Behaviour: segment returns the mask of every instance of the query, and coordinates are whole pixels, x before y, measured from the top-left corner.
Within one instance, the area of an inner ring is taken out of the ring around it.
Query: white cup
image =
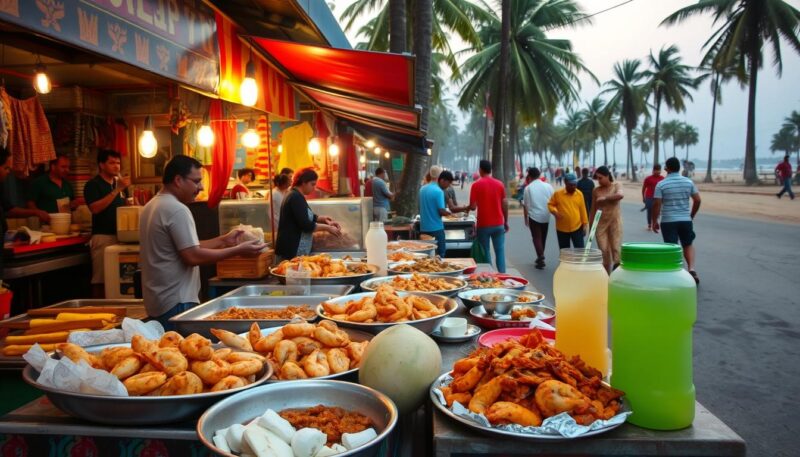
[[[467,319],[461,318],[455,317],[457,318],[445,318],[442,323],[440,329],[443,336],[448,337],[457,337],[466,335],[467,329]]]

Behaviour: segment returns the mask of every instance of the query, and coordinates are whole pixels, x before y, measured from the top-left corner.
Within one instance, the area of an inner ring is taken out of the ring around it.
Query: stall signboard
[[[0,0],[0,21],[5,21],[79,47],[138,67],[208,92],[218,93],[219,77],[219,56],[214,12],[200,0]]]

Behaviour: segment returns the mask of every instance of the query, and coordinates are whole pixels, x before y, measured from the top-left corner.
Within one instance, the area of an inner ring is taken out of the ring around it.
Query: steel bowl
[[[233,395],[213,405],[201,416],[197,423],[197,433],[202,443],[215,454],[228,457],[236,457],[216,447],[213,442],[213,435],[218,430],[226,428],[234,424],[246,424],[269,409],[279,412],[286,409],[307,408],[322,404],[329,407],[339,407],[349,411],[357,412],[370,418],[378,435],[375,439],[359,447],[337,455],[344,457],[373,457],[379,455],[388,437],[396,425],[398,417],[398,411],[393,401],[383,394],[368,387],[352,383],[328,380],[300,380],[292,383],[276,383],[263,386]]]
[[[22,374],[24,381],[30,385],[44,392],[51,403],[64,412],[77,418],[103,424],[128,426],[153,425],[185,421],[198,417],[203,411],[226,397],[262,384],[272,375],[272,367],[265,362],[264,368],[253,383],[240,388],[217,392],[209,392],[191,395],[122,397],[94,395],[62,391],[36,382],[40,373],[29,365],[24,368]],[[95,350],[102,346],[86,348],[88,352],[100,352]],[[58,357],[54,353],[52,357]]]
[[[414,263],[414,261],[401,261],[397,262],[390,262],[388,265],[388,273],[391,275],[402,275],[411,274],[410,272],[398,270],[396,268],[403,265],[409,265]],[[459,268],[454,270],[442,272],[418,272],[418,274],[424,274],[440,276],[449,276],[458,277],[462,275],[468,267],[461,267],[458,265],[453,265]]]
[[[309,283],[311,286],[318,285],[348,285],[357,286],[362,282],[374,276],[378,272],[379,268],[375,265],[367,264],[367,266],[370,271],[369,273],[355,275],[317,278],[309,278]],[[277,267],[270,269],[270,274],[278,279],[281,284],[286,284],[286,276],[275,273]],[[345,264],[355,264],[364,265],[360,262],[354,262],[346,261]]]
[[[322,304],[317,306],[317,314],[324,319],[330,320],[336,322],[340,327],[353,328],[373,334],[377,334],[386,329],[395,325],[402,324],[407,324],[412,326],[427,334],[432,333],[440,324],[442,320],[452,314],[457,310],[458,306],[457,302],[451,298],[438,295],[414,292],[407,292],[397,291],[398,295],[402,297],[409,295],[416,295],[424,297],[428,299],[435,304],[443,304],[446,310],[443,314],[434,317],[423,319],[403,322],[383,323],[379,322],[371,323],[363,323],[334,319],[325,314]],[[377,292],[365,292],[336,298],[327,301],[333,304],[342,304],[359,300],[364,297],[374,297]]]
[[[540,304],[545,298],[543,294],[536,292],[526,291],[504,288],[490,288],[486,289],[477,289],[465,290],[459,293],[458,296],[467,308],[471,308],[482,305],[480,297],[485,294],[497,294],[510,295],[514,297],[523,296],[529,298],[529,301],[525,302],[514,301],[513,305],[533,305]]]
[[[452,297],[467,287],[466,281],[458,278],[446,276],[423,274],[421,273],[417,275],[429,277],[433,276],[437,279],[445,280],[452,288],[433,291],[424,291],[424,293],[434,294]],[[378,277],[370,279],[361,283],[362,290],[367,291],[376,291],[379,286],[384,283],[391,283],[394,278],[411,278],[414,274],[405,274],[401,275]]]
[[[479,298],[482,305],[488,313],[495,313],[503,315],[508,314],[515,301],[515,297],[511,295],[499,293],[483,293]]]

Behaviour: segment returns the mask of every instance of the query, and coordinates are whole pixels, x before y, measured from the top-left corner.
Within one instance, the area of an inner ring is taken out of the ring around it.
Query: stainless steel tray
[[[43,308],[64,308],[69,309],[90,306],[97,306],[104,307],[108,306],[141,307],[143,311],[143,300],[139,299],[78,299],[60,302]],[[21,356],[4,356],[0,351],[0,370],[22,370],[27,364]],[[18,322],[24,322],[31,318],[26,314],[21,314],[2,321],[3,323]],[[140,316],[129,316],[136,317],[145,318],[147,314]]]
[[[22,373],[23,379],[32,386],[43,391],[52,404],[66,413],[78,418],[102,424],[121,425],[152,425],[184,421],[200,416],[206,409],[228,396],[262,384],[273,374],[270,364],[264,364],[264,368],[255,381],[247,386],[220,392],[209,392],[191,395],[122,397],[93,395],[60,391],[54,388],[42,385],[35,381],[40,375],[32,366],[26,365]],[[97,352],[88,347],[88,352]]]
[[[356,275],[332,277],[314,278],[310,278],[310,283],[312,286],[317,285],[348,285],[357,286],[362,282],[374,276],[378,272],[378,267],[374,265],[367,265],[371,271],[370,273]],[[274,272],[276,268],[270,269],[270,274],[275,277],[278,278],[281,284],[286,284],[286,276],[277,274]]]
[[[398,295],[402,297],[409,295],[417,295],[425,297],[435,304],[440,303],[444,303],[446,312],[438,316],[424,319],[400,322],[388,323],[374,322],[376,323],[362,323],[333,319],[325,314],[321,304],[317,306],[317,314],[322,318],[334,321],[341,327],[358,329],[369,333],[376,334],[392,326],[400,324],[406,324],[414,327],[427,334],[432,333],[440,324],[442,320],[455,312],[458,308],[458,304],[454,299],[438,295],[415,292],[407,292],[397,291]],[[365,292],[336,298],[327,301],[336,304],[342,304],[351,301],[357,301],[364,297],[373,297],[377,294],[374,292]]]
[[[514,297],[525,296],[530,300],[526,302],[515,302],[514,305],[536,305],[542,302],[545,298],[543,294],[536,292],[505,288],[488,288],[484,289],[472,289],[459,292],[458,296],[468,309],[481,305],[480,296],[487,294],[501,294],[510,295]]]
[[[208,338],[212,338],[211,328],[223,329],[236,333],[243,333],[249,330],[253,322],[257,322],[261,328],[281,326],[289,323],[289,319],[261,320],[238,319],[220,320],[211,320],[206,318],[232,307],[271,309],[281,308],[291,305],[295,306],[307,304],[313,311],[318,304],[332,297],[324,295],[314,296],[262,297],[220,297],[195,307],[171,318],[170,322],[174,324],[177,332],[183,335],[188,335],[192,333],[198,333]],[[316,321],[316,316],[305,319],[309,321]]]
[[[275,285],[250,285],[237,288],[223,295],[222,297],[278,297],[303,296],[303,288],[299,286]],[[330,298],[349,294],[355,287],[351,285],[311,285],[309,295],[316,296],[326,296]]]
[[[410,272],[397,270],[393,269],[398,266],[410,264],[414,264],[414,261],[401,261],[397,262],[390,262],[388,266],[388,271],[390,275],[398,275],[411,274]],[[455,270],[443,272],[420,272],[418,273],[425,274],[441,276],[450,276],[457,277],[461,276],[468,267],[464,267]],[[441,259],[446,262],[448,259]]]
[[[464,280],[458,278],[438,275],[420,274],[422,276],[434,276],[438,279],[441,279],[453,286],[449,289],[430,291],[417,291],[421,292],[446,296],[450,298],[466,288],[467,284]],[[365,292],[370,291],[376,291],[379,286],[384,283],[388,283],[391,284],[392,280],[397,277],[402,278],[411,278],[414,274],[401,274],[403,275],[398,275],[379,277],[370,279],[361,283],[361,287]]]

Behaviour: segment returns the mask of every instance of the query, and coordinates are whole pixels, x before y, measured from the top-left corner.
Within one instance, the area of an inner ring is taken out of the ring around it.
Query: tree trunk
[[[510,99],[509,109],[506,117],[509,121],[509,132],[508,139],[506,143],[506,153],[504,159],[505,173],[504,173],[508,181],[511,181],[516,175],[516,163],[515,158],[520,155],[520,151],[517,137],[518,133],[518,126],[516,117],[516,100],[514,94],[511,94]],[[520,167],[522,163],[520,159]]]
[[[505,91],[503,90],[509,77],[510,69],[509,61],[510,17],[510,12],[511,0],[502,0],[501,6],[502,22],[501,28],[500,67],[495,96],[496,102],[494,116],[494,135],[492,147],[492,161],[493,169],[500,173],[504,174],[504,170],[502,161],[503,157],[502,145],[503,141],[502,134],[504,130],[505,98]],[[499,179],[504,182],[508,180],[506,176],[498,176]]]
[[[659,150],[660,128],[660,109],[661,97],[660,93],[656,92],[655,98],[656,112],[655,120],[654,141],[654,164],[658,163],[659,157]]]
[[[750,51],[749,62],[749,86],[747,123],[746,144],[743,176],[747,184],[750,185],[758,183],[758,179],[756,167],[755,146],[755,119],[757,79],[758,67],[758,55],[760,50],[755,48]]]
[[[596,168],[596,139],[595,139],[592,145],[592,164],[593,168]]]
[[[603,140],[603,146],[604,160],[603,164],[604,166],[608,166],[607,147],[607,141]]]
[[[631,182],[637,182],[635,166],[633,162],[634,158],[633,154],[632,135],[632,129],[627,129],[627,139],[628,157],[628,161],[630,164],[631,173],[630,174],[630,178]]]
[[[414,20],[415,27],[414,50],[416,57],[415,86],[416,94],[416,102],[423,107],[420,119],[420,126],[423,131],[427,130],[428,124],[431,78],[432,18],[433,14],[432,0],[416,0]],[[428,157],[415,153],[406,153],[406,161],[394,206],[398,214],[410,217],[416,214],[418,210],[418,196],[419,186],[428,163]]]
[[[407,48],[406,37],[407,30],[406,17],[406,4],[405,0],[389,0],[390,16],[390,39],[389,50],[393,53],[401,53],[405,52]]]

